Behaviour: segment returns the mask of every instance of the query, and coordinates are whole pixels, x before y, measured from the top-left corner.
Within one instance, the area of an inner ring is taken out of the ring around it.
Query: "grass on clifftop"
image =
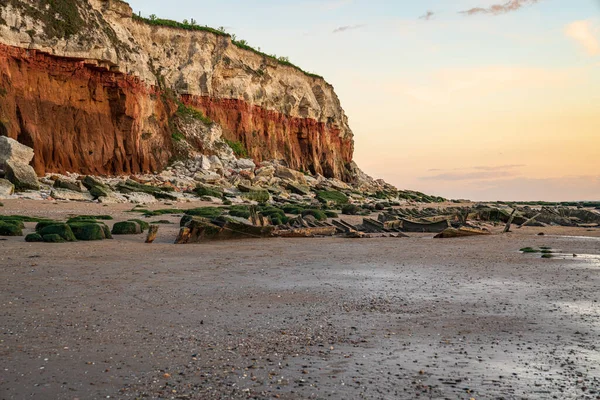
[[[210,27],[197,25],[194,19],[190,21],[185,20],[182,22],[166,19],[162,19],[152,14],[148,19],[137,14],[133,14],[133,20],[154,26],[159,26],[175,28],[192,31],[202,31],[211,33],[220,36],[231,38],[233,44],[239,48],[253,52],[268,59],[272,60],[280,64],[294,68],[308,76],[313,78],[324,79],[322,76],[308,72],[296,65],[290,62],[287,57],[280,57],[263,53],[260,49],[256,49],[251,46],[244,40],[238,40],[235,35],[232,35],[226,32],[224,28],[215,29]]]

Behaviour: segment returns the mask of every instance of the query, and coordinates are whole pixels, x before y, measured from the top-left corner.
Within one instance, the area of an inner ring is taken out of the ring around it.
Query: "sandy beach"
[[[247,398],[382,399],[444,398],[453,399],[527,398],[600,399],[600,357],[598,351],[600,328],[600,229],[566,228],[525,228],[503,235],[434,241],[431,234],[411,234],[411,238],[349,239],[261,239],[185,245],[172,245],[179,225],[162,225],[156,243],[144,244],[145,235],[121,236],[108,241],[59,244],[25,243],[21,236],[0,242],[0,331],[0,399],[83,399],[116,398],[207,399]],[[70,214],[111,214],[116,220],[131,218],[130,205],[105,206],[94,204],[6,201],[1,213],[65,218]],[[542,259],[539,254],[520,254],[519,248],[546,246],[561,254],[552,259]]]

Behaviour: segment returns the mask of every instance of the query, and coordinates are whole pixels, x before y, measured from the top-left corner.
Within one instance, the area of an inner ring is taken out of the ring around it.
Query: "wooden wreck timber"
[[[344,233],[357,232],[358,228],[356,226],[352,225],[347,222],[343,220],[332,220],[333,225],[337,228],[340,233]]]
[[[274,234],[275,236],[287,238],[310,238],[318,236],[334,236],[337,232],[336,227],[330,226],[324,226],[322,227],[302,228],[283,230],[276,231]]]
[[[363,218],[363,224],[364,230],[373,233],[381,233],[400,232],[402,227],[402,221],[399,220],[393,221],[380,222],[370,218]]]
[[[405,219],[402,219],[402,231],[406,232],[425,233],[440,233],[449,228],[450,224],[448,220],[443,220],[443,221],[427,223],[425,222],[418,222]]]
[[[175,243],[177,244],[198,243],[207,241],[222,240],[260,238],[272,237],[275,227],[271,226],[257,226],[243,223],[239,221],[225,217],[220,217],[216,219],[209,219],[201,217],[194,217],[187,221],[180,231]]]
[[[488,231],[483,230],[474,228],[462,227],[457,229],[455,228],[448,228],[434,237],[435,238],[452,238],[473,236],[486,235],[492,234]]]

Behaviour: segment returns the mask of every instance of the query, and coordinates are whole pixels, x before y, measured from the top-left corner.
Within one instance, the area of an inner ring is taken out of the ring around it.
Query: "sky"
[[[287,57],[305,70],[318,73],[334,86],[355,135],[355,161],[367,174],[384,179],[398,187],[456,199],[487,200],[542,200],[553,201],[600,200],[600,0],[232,0],[208,1],[186,0],[129,0],[135,11],[176,20],[195,18],[201,25],[225,28],[264,52]]]

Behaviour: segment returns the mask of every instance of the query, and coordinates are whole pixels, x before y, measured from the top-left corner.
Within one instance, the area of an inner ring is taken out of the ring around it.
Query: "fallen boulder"
[[[30,165],[19,163],[11,160],[5,162],[5,176],[14,186],[17,191],[27,190],[39,190],[40,186],[34,169]]]
[[[34,150],[31,148],[22,144],[15,140],[4,136],[0,136],[0,166],[4,165],[8,161],[19,164],[29,165],[34,156]]]

